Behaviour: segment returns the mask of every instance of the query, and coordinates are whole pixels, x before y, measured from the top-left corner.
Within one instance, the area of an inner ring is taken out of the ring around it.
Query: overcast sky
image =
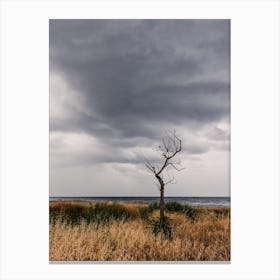
[[[175,184],[166,185],[166,195],[175,196],[226,196],[230,194],[230,168],[229,164],[230,148],[230,22],[226,20],[50,20],[50,196],[155,196],[159,194],[153,175],[145,166],[146,157],[158,165],[161,159],[156,150],[165,134],[175,129],[183,144],[183,151],[177,155],[185,169],[180,172],[174,172]]]

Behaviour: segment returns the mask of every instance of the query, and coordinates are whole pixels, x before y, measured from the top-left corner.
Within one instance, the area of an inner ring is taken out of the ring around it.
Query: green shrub
[[[50,220],[51,222],[55,222],[58,218],[62,220],[61,221],[67,223],[65,224],[70,224],[74,225],[78,224],[82,221],[80,220],[85,220],[89,222],[91,217],[91,207],[86,207],[78,205],[64,204],[66,205],[60,205],[50,208]]]
[[[172,229],[170,223],[170,218],[169,218],[166,216],[165,215],[162,219],[159,217],[148,220],[153,233],[156,235],[161,234],[166,238],[171,239],[172,237]]]
[[[186,215],[187,218],[193,221],[197,218],[198,214],[196,209],[189,205],[184,205],[184,211]]]
[[[138,212],[140,217],[143,219],[147,219],[150,213],[152,213],[154,211],[159,209],[159,203],[157,202],[153,202],[151,203],[147,206],[139,208]]]
[[[165,202],[165,210],[169,212],[171,212],[184,213],[188,219],[195,220],[195,219],[197,216],[197,210],[191,206],[187,205],[183,205],[175,201]],[[148,205],[149,206],[139,208],[138,212],[140,217],[145,220],[148,219],[149,215],[150,214],[155,210],[159,210],[159,204],[158,202],[154,202]]]
[[[112,220],[124,220],[135,217],[134,216],[134,215],[130,213],[128,209],[121,205],[117,203],[110,204],[104,203],[97,203],[93,209],[92,216],[93,214],[93,220],[98,223],[106,223]]]
[[[67,224],[75,225],[80,223],[85,220],[88,223],[93,222],[98,224],[102,223],[106,223],[112,220],[122,220],[131,218],[135,217],[137,214],[130,213],[128,209],[121,205],[117,203],[110,204],[104,203],[96,203],[95,207],[87,207],[79,205],[66,204],[53,207],[50,208],[50,222],[54,222],[58,219]]]
[[[150,215],[150,212],[148,208],[149,207],[142,207],[138,209],[138,211],[140,218],[145,220],[146,218],[147,220],[149,213]]]
[[[147,208],[148,208],[149,211],[152,212],[155,210],[158,210],[159,208],[159,202],[155,202],[157,201],[150,203]]]
[[[184,206],[181,204],[175,201],[172,201],[165,203],[165,209],[170,212],[184,212]]]

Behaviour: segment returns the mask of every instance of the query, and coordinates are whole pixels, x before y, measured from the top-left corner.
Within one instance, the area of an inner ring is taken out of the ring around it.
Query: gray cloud
[[[139,136],[158,137],[158,132],[154,129],[159,126],[165,127],[165,123],[172,127],[182,123],[195,122],[202,124],[220,120],[229,114],[229,69],[228,65],[229,57],[229,22],[222,20],[169,20],[165,21],[153,20],[142,21],[126,20],[51,20],[50,25],[50,71],[59,71],[70,85],[76,89],[81,98],[81,102],[87,113],[72,109],[72,116],[67,120],[51,119],[50,130],[69,130],[78,132],[83,131],[92,134],[119,137],[132,137]],[[223,71],[224,75],[222,80],[209,79],[208,71],[214,72]],[[147,122],[154,124],[152,130],[147,126]]]
[[[99,163],[125,163],[137,165],[143,162],[140,150],[151,148],[158,144],[165,131],[175,129],[183,140],[185,155],[202,155],[211,150],[228,150],[230,94],[229,67],[230,59],[230,22],[226,20],[50,20],[50,97],[51,101],[50,124],[50,136],[51,164],[77,165],[84,166]]]

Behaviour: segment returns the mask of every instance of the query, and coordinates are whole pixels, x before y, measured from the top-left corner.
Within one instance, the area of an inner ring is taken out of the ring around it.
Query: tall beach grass
[[[158,205],[154,203],[149,205],[116,203],[61,202],[50,202],[50,216],[49,239],[50,244],[49,257],[50,261],[230,261],[230,212],[228,208],[209,208],[201,207],[195,208],[174,203],[166,204],[166,214],[169,218],[172,229],[172,239],[168,239],[161,235],[155,235],[151,229],[149,221],[159,215]]]

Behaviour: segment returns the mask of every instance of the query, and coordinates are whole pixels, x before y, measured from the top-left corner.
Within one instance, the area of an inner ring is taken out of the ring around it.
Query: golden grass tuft
[[[138,217],[134,219],[118,221],[112,221],[108,224],[102,225],[97,225],[93,223],[87,223],[83,221],[78,225],[70,226],[58,219],[54,223],[50,223],[49,234],[49,240],[50,244],[49,257],[50,261],[230,261],[230,218],[229,213],[224,215],[223,209],[215,208],[199,208],[199,217],[194,221],[188,220],[184,214],[180,213],[168,213],[167,215],[171,218],[172,234],[171,240],[165,238],[160,235],[155,236],[146,222]],[[133,212],[144,205],[125,204],[121,204],[129,209]],[[56,202],[51,202],[49,207],[57,206]],[[77,202],[86,207],[93,205]],[[152,215],[157,215],[157,210]],[[71,205],[76,205],[73,201]]]

